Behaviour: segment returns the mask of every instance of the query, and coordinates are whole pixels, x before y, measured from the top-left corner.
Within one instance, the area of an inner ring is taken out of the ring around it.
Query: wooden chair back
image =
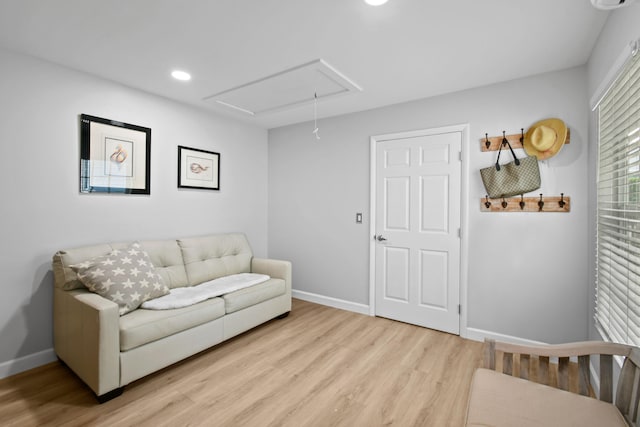
[[[514,376],[570,391],[570,384],[577,384],[577,393],[615,404],[630,426],[640,427],[638,413],[640,398],[640,349],[628,345],[596,341],[592,341],[555,345],[518,345],[486,339],[484,349],[484,368],[496,370],[497,364],[496,355],[502,353],[502,373]],[[591,384],[591,357],[597,357],[599,361],[599,370],[597,379],[599,383],[599,396],[595,397]],[[614,356],[621,356],[624,360],[617,381],[616,394],[612,394],[615,381],[613,365]],[[577,369],[574,365],[577,360]],[[514,372],[517,365],[518,369]]]

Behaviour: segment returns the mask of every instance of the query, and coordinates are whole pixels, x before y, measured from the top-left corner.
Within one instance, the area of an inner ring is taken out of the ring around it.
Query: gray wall
[[[587,66],[588,74],[588,94],[590,100],[594,100],[601,95],[600,91],[611,82],[612,73],[619,69],[616,64],[620,56],[632,40],[640,39],[640,3],[635,3],[630,6],[616,10],[610,14],[593,50]],[[594,273],[589,275],[590,280],[589,321],[589,338],[594,339],[601,339],[595,327],[593,318],[595,301],[595,269],[596,221],[595,217],[596,207],[597,151],[597,118],[596,113],[590,113],[589,130],[590,139],[589,148],[589,192],[590,196],[589,209],[590,214],[589,221],[590,250],[589,259],[589,271]]]
[[[631,39],[639,37],[640,3],[610,14],[587,67],[572,69],[443,96],[320,121],[320,142],[313,139],[311,122],[269,131],[269,149],[265,131],[37,60],[0,50],[0,140],[4,159],[0,172],[3,200],[0,206],[0,269],[2,273],[0,307],[0,377],[34,355],[45,355],[24,365],[52,356],[50,257],[57,249],[107,241],[175,237],[234,230],[246,231],[257,255],[287,258],[294,262],[294,289],[367,306],[369,299],[369,136],[460,123],[470,123],[469,172],[469,220],[466,231],[468,242],[468,333],[485,331],[550,342],[585,339],[593,308],[593,269],[594,197],[595,158],[593,120],[588,128],[588,100],[603,81],[613,61]],[[564,119],[571,128],[572,142],[556,157],[541,165],[544,194],[564,193],[572,197],[571,214],[480,214],[479,199],[484,193],[476,170],[493,162],[493,154],[479,152],[478,141],[485,133],[515,132],[537,120],[554,116]],[[78,116],[81,112],[152,127],[152,196],[79,195],[78,190]],[[179,144],[222,152],[221,192],[176,189],[177,148]],[[355,212],[364,212],[364,225],[354,224]]]
[[[640,38],[640,3],[636,2],[629,6],[614,11],[610,13],[591,54],[587,65],[588,69],[588,91],[590,98],[602,83],[613,64],[626,46],[632,41]]]
[[[587,201],[587,77],[585,66],[432,98],[319,121],[321,141],[314,140],[312,122],[269,130],[269,255],[292,260],[295,267],[293,285],[296,290],[364,305],[369,304],[369,210],[370,136],[469,122],[471,142],[465,155],[469,157],[469,199],[461,201],[468,206],[469,221],[464,232],[468,239],[468,306],[468,335],[479,336],[486,331],[527,339],[554,343],[586,339],[588,332],[588,301],[589,295]],[[479,200],[485,193],[477,170],[495,161],[495,153],[481,153],[478,140],[486,134],[515,133],[548,116],[562,118],[571,129],[571,142],[556,157],[541,163],[542,193],[556,196],[562,192],[571,197],[572,211],[566,214],[510,213],[481,213]],[[355,212],[364,212],[364,225],[354,224]]]
[[[57,249],[111,241],[170,238],[218,232],[246,231],[256,255],[267,256],[267,131],[211,115],[192,108],[34,59],[0,50],[0,141],[2,149],[0,223],[0,264],[2,297],[0,301],[0,374],[14,371],[15,359],[49,350],[47,357],[52,356],[52,288],[51,257]],[[79,194],[79,117],[81,112],[149,127],[152,131],[151,168],[151,196],[140,196]],[[177,190],[177,145],[221,152],[221,191]]]

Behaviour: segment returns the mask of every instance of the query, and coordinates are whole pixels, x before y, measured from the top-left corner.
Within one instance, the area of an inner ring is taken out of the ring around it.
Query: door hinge
[[[458,314],[461,315],[461,306],[459,303],[458,308]]]
[[[460,150],[459,155],[459,161],[462,161],[462,153]]]

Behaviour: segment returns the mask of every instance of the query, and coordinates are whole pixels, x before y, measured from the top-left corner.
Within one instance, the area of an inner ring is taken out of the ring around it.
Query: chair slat
[[[541,384],[550,385],[549,366],[549,357],[545,356],[540,356],[539,359],[538,376],[538,380]]]
[[[513,354],[511,353],[505,352],[503,355],[503,373],[510,375],[514,374],[513,373]]]
[[[496,365],[495,356],[495,340],[486,340],[484,348],[484,367],[488,369],[495,370]]]
[[[616,393],[616,398],[615,405],[623,415],[629,415],[630,411],[631,403],[634,397],[634,383],[636,379],[636,366],[628,359],[626,359],[623,365],[618,381],[618,385]]]
[[[634,387],[635,397],[632,402],[633,402],[629,412],[631,417],[632,422],[636,425],[638,424],[638,411],[640,404],[640,370],[636,365],[635,370]]]
[[[625,360],[634,366],[633,388],[635,397],[632,399],[632,403],[629,412],[629,416],[631,424],[638,427],[639,423],[638,417],[639,413],[640,401],[640,368],[638,364],[640,361],[640,348],[634,347],[631,351],[629,356]]]
[[[565,390],[569,390],[569,357],[560,357],[558,365],[558,388]]]
[[[579,381],[578,390],[579,394],[586,396],[590,396],[590,374],[589,370],[590,360],[590,356],[588,355],[578,356],[579,377]]]
[[[612,398],[613,394],[613,370],[612,361],[613,359],[611,355],[601,354],[600,357],[600,400],[610,403],[613,402]]]
[[[527,354],[521,354],[520,357],[520,378],[527,379],[529,379],[530,361],[530,356]]]

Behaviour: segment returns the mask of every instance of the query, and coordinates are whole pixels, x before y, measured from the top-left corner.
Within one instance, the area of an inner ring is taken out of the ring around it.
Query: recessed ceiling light
[[[191,75],[187,72],[178,70],[174,70],[171,74],[173,78],[183,81],[187,81],[191,79]]]
[[[366,3],[373,6],[377,6],[385,4],[388,0],[365,0]]]

